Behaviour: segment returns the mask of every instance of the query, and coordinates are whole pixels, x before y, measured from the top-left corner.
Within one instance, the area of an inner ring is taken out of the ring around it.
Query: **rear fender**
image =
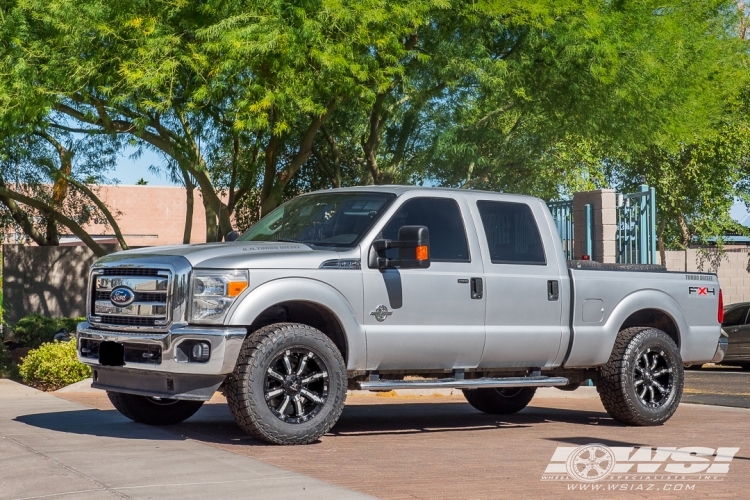
[[[678,337],[682,355],[686,354],[685,347],[686,336],[690,331],[679,305],[671,296],[664,292],[653,289],[635,291],[623,298],[613,310],[604,324],[583,323],[580,317],[581,305],[574,303],[573,336],[572,347],[564,364],[565,368],[580,367],[593,367],[603,365],[608,361],[618,334],[625,320],[634,313],[646,309],[660,310],[672,318],[678,329]]]

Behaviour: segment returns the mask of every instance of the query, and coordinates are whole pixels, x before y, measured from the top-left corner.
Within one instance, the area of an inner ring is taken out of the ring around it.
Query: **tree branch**
[[[108,253],[77,223],[52,207],[36,199],[8,190],[4,186],[0,186],[0,197],[9,198],[29,206],[48,213],[78,236],[98,257],[102,257]]]

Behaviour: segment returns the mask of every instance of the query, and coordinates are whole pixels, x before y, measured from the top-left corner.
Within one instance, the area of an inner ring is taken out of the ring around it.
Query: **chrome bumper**
[[[183,326],[170,328],[169,332],[148,334],[122,332],[97,329],[87,322],[78,323],[77,332],[78,357],[79,361],[94,368],[102,366],[97,359],[82,356],[80,339],[89,339],[97,341],[109,341],[126,344],[136,344],[140,346],[155,346],[160,348],[162,355],[160,363],[145,363],[126,362],[122,367],[103,367],[109,369],[122,369],[158,373],[194,375],[224,375],[233,372],[243,341],[248,331],[244,328]],[[211,354],[208,362],[189,362],[177,360],[177,348],[183,342],[197,340],[211,343]]]
[[[715,363],[719,363],[723,360],[728,349],[728,338],[723,331],[718,341],[717,349],[711,362]]]

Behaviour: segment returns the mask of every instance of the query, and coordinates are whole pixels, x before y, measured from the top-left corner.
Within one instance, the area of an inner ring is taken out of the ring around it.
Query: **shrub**
[[[53,391],[85,379],[91,375],[91,369],[77,360],[75,339],[67,342],[61,342],[45,343],[36,349],[32,349],[22,361],[19,368],[19,372],[22,380],[29,385],[45,391]]]
[[[18,370],[17,366],[13,362],[10,354],[4,345],[0,342],[0,378],[17,378],[18,374],[17,375]]]
[[[16,341],[22,343],[25,347],[35,348],[46,342],[52,342],[55,334],[60,330],[64,328],[71,334],[75,333],[77,323],[84,320],[86,318],[51,318],[37,314],[31,314],[20,319],[13,329],[14,337]]]

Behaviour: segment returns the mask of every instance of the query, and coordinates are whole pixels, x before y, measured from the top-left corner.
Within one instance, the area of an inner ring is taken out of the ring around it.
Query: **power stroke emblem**
[[[385,305],[379,305],[374,311],[370,312],[370,315],[374,316],[378,322],[383,322],[389,316],[393,314]]]
[[[135,293],[127,287],[118,287],[113,289],[110,295],[110,300],[112,304],[118,307],[125,307],[131,304],[135,299]]]
[[[691,286],[689,289],[689,295],[707,296],[709,295],[716,296],[716,288],[703,287]]]

